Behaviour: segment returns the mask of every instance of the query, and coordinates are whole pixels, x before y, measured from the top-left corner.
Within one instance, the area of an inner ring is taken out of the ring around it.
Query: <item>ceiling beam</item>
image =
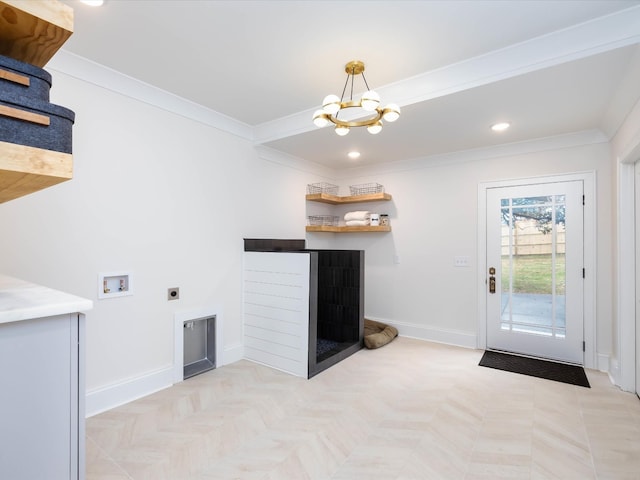
[[[523,42],[394,83],[375,88],[382,98],[404,107],[495,82],[634,44],[640,43],[640,6],[636,6]],[[262,144],[308,132],[317,128],[312,121],[313,113],[318,107],[258,125],[253,128],[253,140],[255,144]]]

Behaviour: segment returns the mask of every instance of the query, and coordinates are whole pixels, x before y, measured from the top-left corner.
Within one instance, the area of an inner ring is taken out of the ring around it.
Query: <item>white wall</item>
[[[89,413],[172,383],[174,312],[214,306],[222,311],[226,359],[242,357],[241,288],[243,237],[304,238],[304,195],[306,183],[323,180],[304,165],[292,168],[286,158],[273,161],[266,152],[260,157],[249,140],[132,97],[113,91],[99,74],[73,71],[73,75],[55,70],[51,102],[74,109],[74,180],[10,202],[0,205],[0,270],[5,274],[73,293],[94,301],[94,309],[87,314],[87,383]],[[123,271],[132,271],[133,296],[97,300],[97,273]],[[145,92],[162,103],[169,99],[173,109],[181,102],[140,83],[131,93],[138,97]],[[167,302],[168,287],[180,287],[180,300]],[[108,398],[91,403],[92,395]]]
[[[87,387],[90,396],[119,390],[107,400],[115,404],[169,384],[172,378],[174,312],[215,306],[223,311],[225,352],[230,360],[242,352],[241,299],[243,237],[302,238],[309,205],[304,203],[305,184],[333,179],[342,185],[374,181],[384,184],[395,200],[380,205],[380,211],[390,212],[393,231],[387,234],[306,234],[310,248],[349,248],[366,250],[366,315],[396,324],[405,335],[474,346],[477,326],[476,249],[477,186],[480,182],[590,170],[598,172],[598,353],[611,353],[611,166],[607,144],[586,139],[547,141],[528,146],[454,155],[440,161],[422,160],[338,174],[257,148],[233,126],[226,131],[192,116],[190,107],[145,85],[112,82],[115,74],[93,66],[85,76],[61,67],[54,74],[53,102],[73,109],[78,114],[74,130],[74,179],[43,191],[0,205],[0,269],[3,273],[93,299],[95,307],[87,316]],[[133,272],[134,296],[97,300],[97,274],[121,270]],[[471,267],[461,269],[452,267],[455,254],[469,256]],[[168,303],[166,299],[167,287],[180,287],[181,299]],[[141,384],[139,388],[117,390],[124,384]],[[393,264],[394,255],[400,256],[400,264]]]
[[[391,214],[392,233],[334,235],[334,244],[340,248],[365,249],[366,272],[365,313],[368,317],[383,320],[397,326],[401,334],[474,347],[478,328],[477,307],[477,187],[483,182],[576,172],[595,171],[597,178],[597,263],[598,272],[596,326],[597,332],[597,353],[606,357],[611,353],[612,273],[611,172],[609,146],[597,136],[580,138],[572,136],[518,146],[449,156],[445,161],[422,160],[378,168],[377,172],[355,171],[341,179],[341,185],[371,182],[380,182],[393,197],[393,201],[355,207]],[[453,267],[454,256],[467,256],[470,260],[470,268]],[[313,247],[321,234],[307,234],[309,245]],[[394,264],[394,254],[400,257],[400,264]],[[585,141],[590,144],[581,146],[575,144]]]

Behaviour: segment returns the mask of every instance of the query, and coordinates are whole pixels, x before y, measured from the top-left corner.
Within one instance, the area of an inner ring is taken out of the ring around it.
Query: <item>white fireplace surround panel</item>
[[[223,365],[223,349],[222,326],[222,320],[221,309],[214,307],[207,307],[191,310],[174,312],[174,340],[175,338],[174,350],[173,383],[178,383],[183,381],[184,353],[184,323],[189,321],[215,317],[215,364],[217,369]]]
[[[303,378],[308,378],[309,304],[310,254],[302,252],[295,253],[279,252],[245,252],[243,260],[243,313],[244,347],[245,358]]]

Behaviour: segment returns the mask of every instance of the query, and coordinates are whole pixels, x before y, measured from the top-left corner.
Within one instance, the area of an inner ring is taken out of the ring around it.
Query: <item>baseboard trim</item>
[[[391,325],[397,328],[400,336],[413,338],[460,347],[475,349],[477,348],[477,335],[470,333],[451,330],[440,329],[403,322],[397,322],[379,318],[367,316],[367,318]]]
[[[611,358],[609,363],[609,367],[607,372],[612,383],[613,384],[619,387],[621,386],[620,381],[620,370],[619,363],[617,358]]]
[[[610,359],[609,355],[601,354],[597,354],[597,367],[598,371],[602,372],[609,373],[610,369]]]
[[[85,414],[87,418],[127,403],[164,389],[173,384],[173,367],[167,367],[160,370],[121,382],[87,392],[86,397],[86,409]]]
[[[170,366],[162,369],[114,384],[89,391],[86,394],[85,416],[88,418],[167,388],[177,383],[174,378],[174,367]],[[244,348],[242,344],[235,344],[225,348],[221,359],[224,365],[231,364],[244,358]]]
[[[244,343],[238,343],[227,347],[224,350],[224,364],[226,365],[234,363],[245,358],[244,355]]]

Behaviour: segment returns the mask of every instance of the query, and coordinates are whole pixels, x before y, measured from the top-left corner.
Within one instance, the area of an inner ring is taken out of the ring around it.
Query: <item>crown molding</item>
[[[312,174],[327,179],[335,179],[338,173],[335,169],[291,155],[282,152],[271,148],[256,144],[255,149],[260,159],[302,172]]]
[[[533,140],[499,145],[444,154],[397,161],[389,163],[341,169],[337,174],[336,180],[349,179],[424,169],[446,165],[461,164],[495,158],[515,156],[538,152],[589,145],[608,143],[609,139],[605,134],[598,130],[588,130],[569,134],[541,138]]]
[[[250,141],[253,137],[252,127],[227,116],[149,84],[97,63],[62,49],[50,61],[47,65],[47,70],[52,70],[86,82],[99,87],[193,120]]]

